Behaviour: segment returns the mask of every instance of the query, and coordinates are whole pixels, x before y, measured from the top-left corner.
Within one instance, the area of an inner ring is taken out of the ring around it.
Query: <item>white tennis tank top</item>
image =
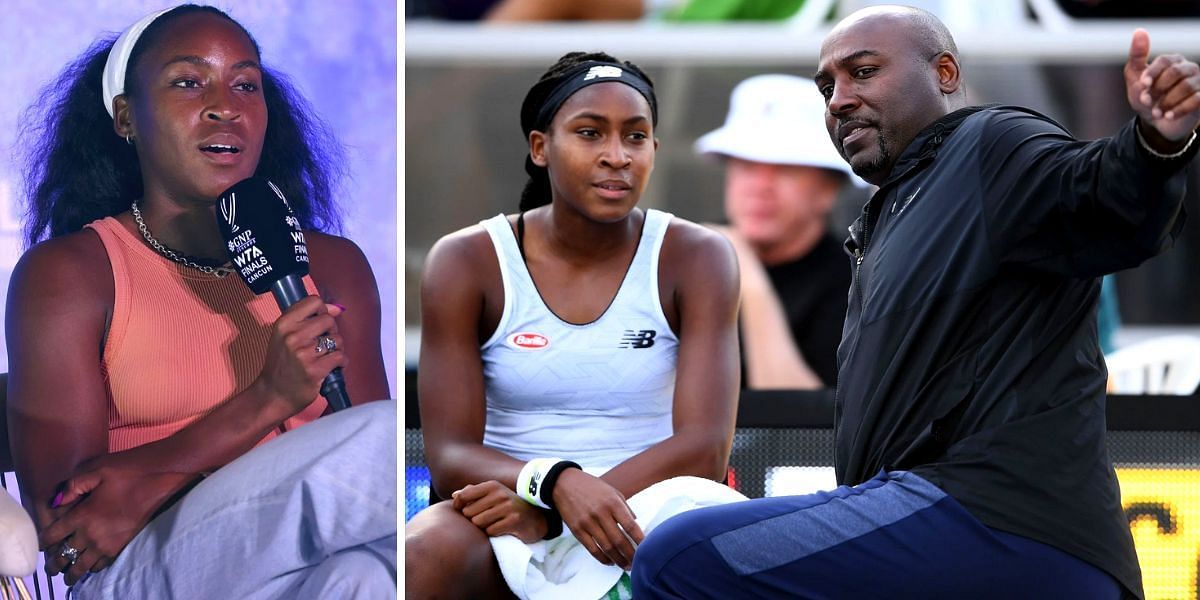
[[[659,251],[672,215],[652,209],[648,210],[635,256],[613,301],[598,319],[582,326],[562,320],[545,305],[527,269],[508,219],[502,214],[482,222],[496,249],[504,286],[504,308],[496,332],[481,346],[487,405],[484,444],[520,460],[542,457],[557,457],[572,460],[590,469],[606,470],[672,435],[672,406],[679,341],[670,329],[661,306],[658,285]]]

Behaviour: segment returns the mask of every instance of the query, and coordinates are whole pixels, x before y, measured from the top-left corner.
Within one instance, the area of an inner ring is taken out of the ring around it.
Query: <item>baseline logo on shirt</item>
[[[624,348],[641,349],[653,347],[657,332],[654,330],[625,330],[620,343],[619,348]]]
[[[531,351],[536,351],[545,349],[550,345],[550,341],[544,336],[536,333],[528,332],[521,332],[510,335],[508,339],[508,344],[522,350]]]

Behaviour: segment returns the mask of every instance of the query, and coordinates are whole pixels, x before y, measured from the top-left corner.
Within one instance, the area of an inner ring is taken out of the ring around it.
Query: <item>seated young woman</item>
[[[35,519],[49,574],[63,573],[79,598],[216,598],[376,597],[395,593],[395,402],[365,402],[390,396],[380,348],[378,290],[364,255],[351,241],[318,231],[339,225],[332,192],[339,166],[337,147],[286,81],[263,65],[258,45],[242,26],[217,8],[184,5],[145,17],[118,37],[100,40],[65,70],[40,98],[29,130],[27,250],[13,272],[6,316],[9,361],[8,412],[14,457],[26,507]],[[283,190],[306,232],[312,273],[303,280],[310,295],[282,312],[271,295],[256,296],[232,271],[216,222],[216,200],[225,189],[253,174],[269,178]],[[349,398],[361,405],[328,416],[318,391],[325,375],[342,367]]]
[[[528,139],[527,182],[517,215],[499,215],[440,239],[430,252],[422,278],[419,392],[425,448],[435,492],[445,499],[418,514],[405,528],[406,598],[525,596],[529,555],[541,556],[545,549],[530,550],[512,569],[502,550],[513,537],[534,546],[544,539],[583,547],[592,563],[630,569],[644,530],[630,505],[634,496],[655,484],[683,476],[705,479],[708,485],[683,485],[680,491],[722,502],[732,492],[722,485],[733,436],[739,382],[736,325],[738,290],[736,259],[728,242],[715,232],[658,210],[637,207],[654,166],[658,106],[651,81],[638,67],[603,53],[564,55],[529,91],[521,108],[521,126]],[[548,581],[569,576],[546,571],[537,576]]]

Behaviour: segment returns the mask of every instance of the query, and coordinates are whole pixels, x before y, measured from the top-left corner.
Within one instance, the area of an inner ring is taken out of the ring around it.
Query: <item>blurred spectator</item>
[[[643,0],[499,0],[485,16],[485,20],[498,22],[505,21],[587,20],[635,20],[642,17],[644,10]]]
[[[743,385],[750,388],[811,389],[834,386],[837,377],[836,350],[840,341],[850,279],[850,265],[840,238],[828,232],[827,219],[843,185],[849,180],[865,187],[836,152],[822,123],[823,102],[812,80],[788,75],[769,74],[752,77],[740,83],[733,91],[725,125],[701,137],[694,146],[698,153],[723,158],[726,171],[725,210],[731,226],[722,228],[738,253],[742,299],[740,319],[744,367]]]

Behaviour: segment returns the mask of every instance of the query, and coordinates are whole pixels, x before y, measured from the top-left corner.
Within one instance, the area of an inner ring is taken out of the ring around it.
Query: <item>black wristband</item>
[[[582,469],[580,465],[574,462],[566,460],[562,460],[555,464],[542,479],[541,486],[538,496],[549,507],[554,508],[553,493],[554,488],[561,473],[568,468]]]
[[[563,522],[560,514],[554,509],[541,509],[547,525],[547,531],[542,540],[551,540],[560,536],[563,532]]]

